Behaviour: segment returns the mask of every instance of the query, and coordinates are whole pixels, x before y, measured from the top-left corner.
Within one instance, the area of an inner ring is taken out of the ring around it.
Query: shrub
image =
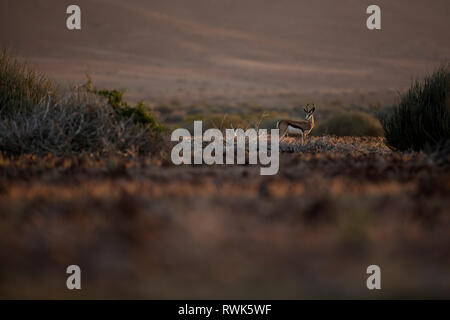
[[[149,126],[154,130],[160,132],[164,130],[164,127],[156,122],[154,118],[147,109],[143,101],[139,102],[135,107],[130,106],[128,103],[123,100],[124,91],[114,90],[109,90],[105,89],[99,90],[94,87],[90,78],[88,76],[88,81],[84,86],[88,92],[95,94],[102,97],[106,98],[108,103],[119,116],[126,119],[132,118],[135,123],[140,125]]]
[[[133,108],[123,101],[123,93],[116,90],[109,91],[105,90],[93,93],[85,87],[73,90],[66,94],[61,94],[52,83],[42,75],[8,57],[7,52],[3,51],[0,56],[0,152],[16,155],[27,153],[41,155],[49,153],[57,155],[85,153],[97,153],[124,152],[131,151],[141,153],[156,152],[161,148],[163,139],[160,133],[162,128],[153,118],[142,103]],[[100,101],[98,95],[107,97],[107,101]]]
[[[393,109],[392,113],[381,118],[382,123],[386,134],[386,141],[391,148],[398,150],[413,150],[417,151],[422,150],[429,151],[434,150],[441,145],[445,144],[449,141],[450,137],[450,65],[448,64],[435,71],[431,76],[426,77],[423,82],[415,81],[407,93],[401,95],[399,104]]]
[[[316,128],[312,129],[312,134],[317,136],[329,134],[339,136],[383,136],[383,129],[379,121],[374,117],[368,113],[356,111],[344,112],[330,116],[329,118],[324,121],[319,123]]]
[[[5,49],[0,52],[0,117],[7,117],[19,111],[28,110],[34,106],[54,97],[55,91],[55,85],[42,74],[33,70],[25,64],[11,58]]]
[[[6,119],[0,119],[0,150],[9,154],[17,155],[29,153],[39,155],[50,153],[56,155],[88,153],[104,154],[108,153],[133,151],[139,153],[157,152],[163,140],[158,134],[148,126],[137,125],[131,118],[125,120],[113,112],[109,105],[99,103],[86,96],[73,96],[57,104],[44,106],[39,105],[26,112],[16,112]]]

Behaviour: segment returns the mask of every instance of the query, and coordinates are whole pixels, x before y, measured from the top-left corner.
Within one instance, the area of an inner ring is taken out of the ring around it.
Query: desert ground
[[[304,146],[292,137],[281,146],[280,171],[277,176],[260,176],[258,166],[175,166],[163,156],[155,158],[117,157],[108,159],[91,157],[42,157],[22,156],[15,160],[3,159],[0,164],[1,262],[2,271],[0,297],[7,298],[256,298],[262,299],[331,298],[442,298],[450,295],[449,210],[450,177],[448,168],[425,154],[392,152],[384,144],[382,138],[351,138],[314,137]],[[82,291],[67,291],[65,268],[74,262],[82,268]],[[366,267],[373,264],[382,267],[382,290],[369,291],[366,287]]]

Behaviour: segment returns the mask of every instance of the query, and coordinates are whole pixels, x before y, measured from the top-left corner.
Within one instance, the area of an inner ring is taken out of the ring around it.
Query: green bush
[[[6,49],[0,52],[0,117],[7,117],[15,112],[28,110],[38,104],[43,104],[54,98],[55,90],[55,85],[42,74],[33,70],[25,64],[21,63],[15,59],[10,58]]]
[[[317,136],[324,135],[349,136],[383,136],[383,129],[379,121],[374,117],[368,113],[356,111],[350,112],[343,112],[331,116],[323,122],[319,122],[317,126],[312,130],[312,134]]]
[[[415,81],[407,92],[400,97],[400,103],[393,110],[391,114],[380,118],[385,131],[386,141],[390,147],[397,150],[433,151],[438,147],[448,143],[450,135],[450,65],[448,64],[439,69],[430,76],[426,77],[423,82]]]
[[[143,101],[139,102],[135,107],[130,106],[128,103],[123,100],[124,91],[103,89],[101,90],[96,89],[93,85],[90,77],[88,77],[88,81],[84,86],[88,92],[95,94],[102,97],[106,98],[108,103],[121,117],[126,119],[131,118],[133,119],[135,123],[145,126],[150,126],[154,130],[160,132],[164,130],[164,127],[156,122],[154,118],[147,109]]]

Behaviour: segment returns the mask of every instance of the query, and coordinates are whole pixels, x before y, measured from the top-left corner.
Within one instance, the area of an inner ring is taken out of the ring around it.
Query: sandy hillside
[[[82,30],[78,32],[68,31],[65,26],[66,8],[70,1],[42,0],[32,1],[2,0],[0,4],[0,43],[12,49],[15,55],[25,58],[56,79],[68,83],[84,82],[84,73],[88,72],[99,86],[126,88],[133,99],[167,99],[175,96],[186,100],[199,99],[250,100],[267,104],[276,103],[288,103],[299,99],[330,100],[337,97],[343,101],[357,100],[363,102],[390,101],[398,89],[406,88],[412,78],[422,76],[450,57],[450,24],[449,20],[450,4],[447,0],[426,1],[422,0],[376,1],[382,8],[382,31],[368,31],[365,26],[367,1],[346,0],[342,1],[322,0],[318,1],[296,0],[271,1],[251,0],[221,0],[161,1],[77,0],[82,10]]]

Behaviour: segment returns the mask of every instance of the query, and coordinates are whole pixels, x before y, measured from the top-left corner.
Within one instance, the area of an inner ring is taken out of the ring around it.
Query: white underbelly
[[[303,134],[303,130],[302,130],[298,128],[293,127],[289,125],[288,124],[287,132],[290,134],[301,134],[299,135]]]

